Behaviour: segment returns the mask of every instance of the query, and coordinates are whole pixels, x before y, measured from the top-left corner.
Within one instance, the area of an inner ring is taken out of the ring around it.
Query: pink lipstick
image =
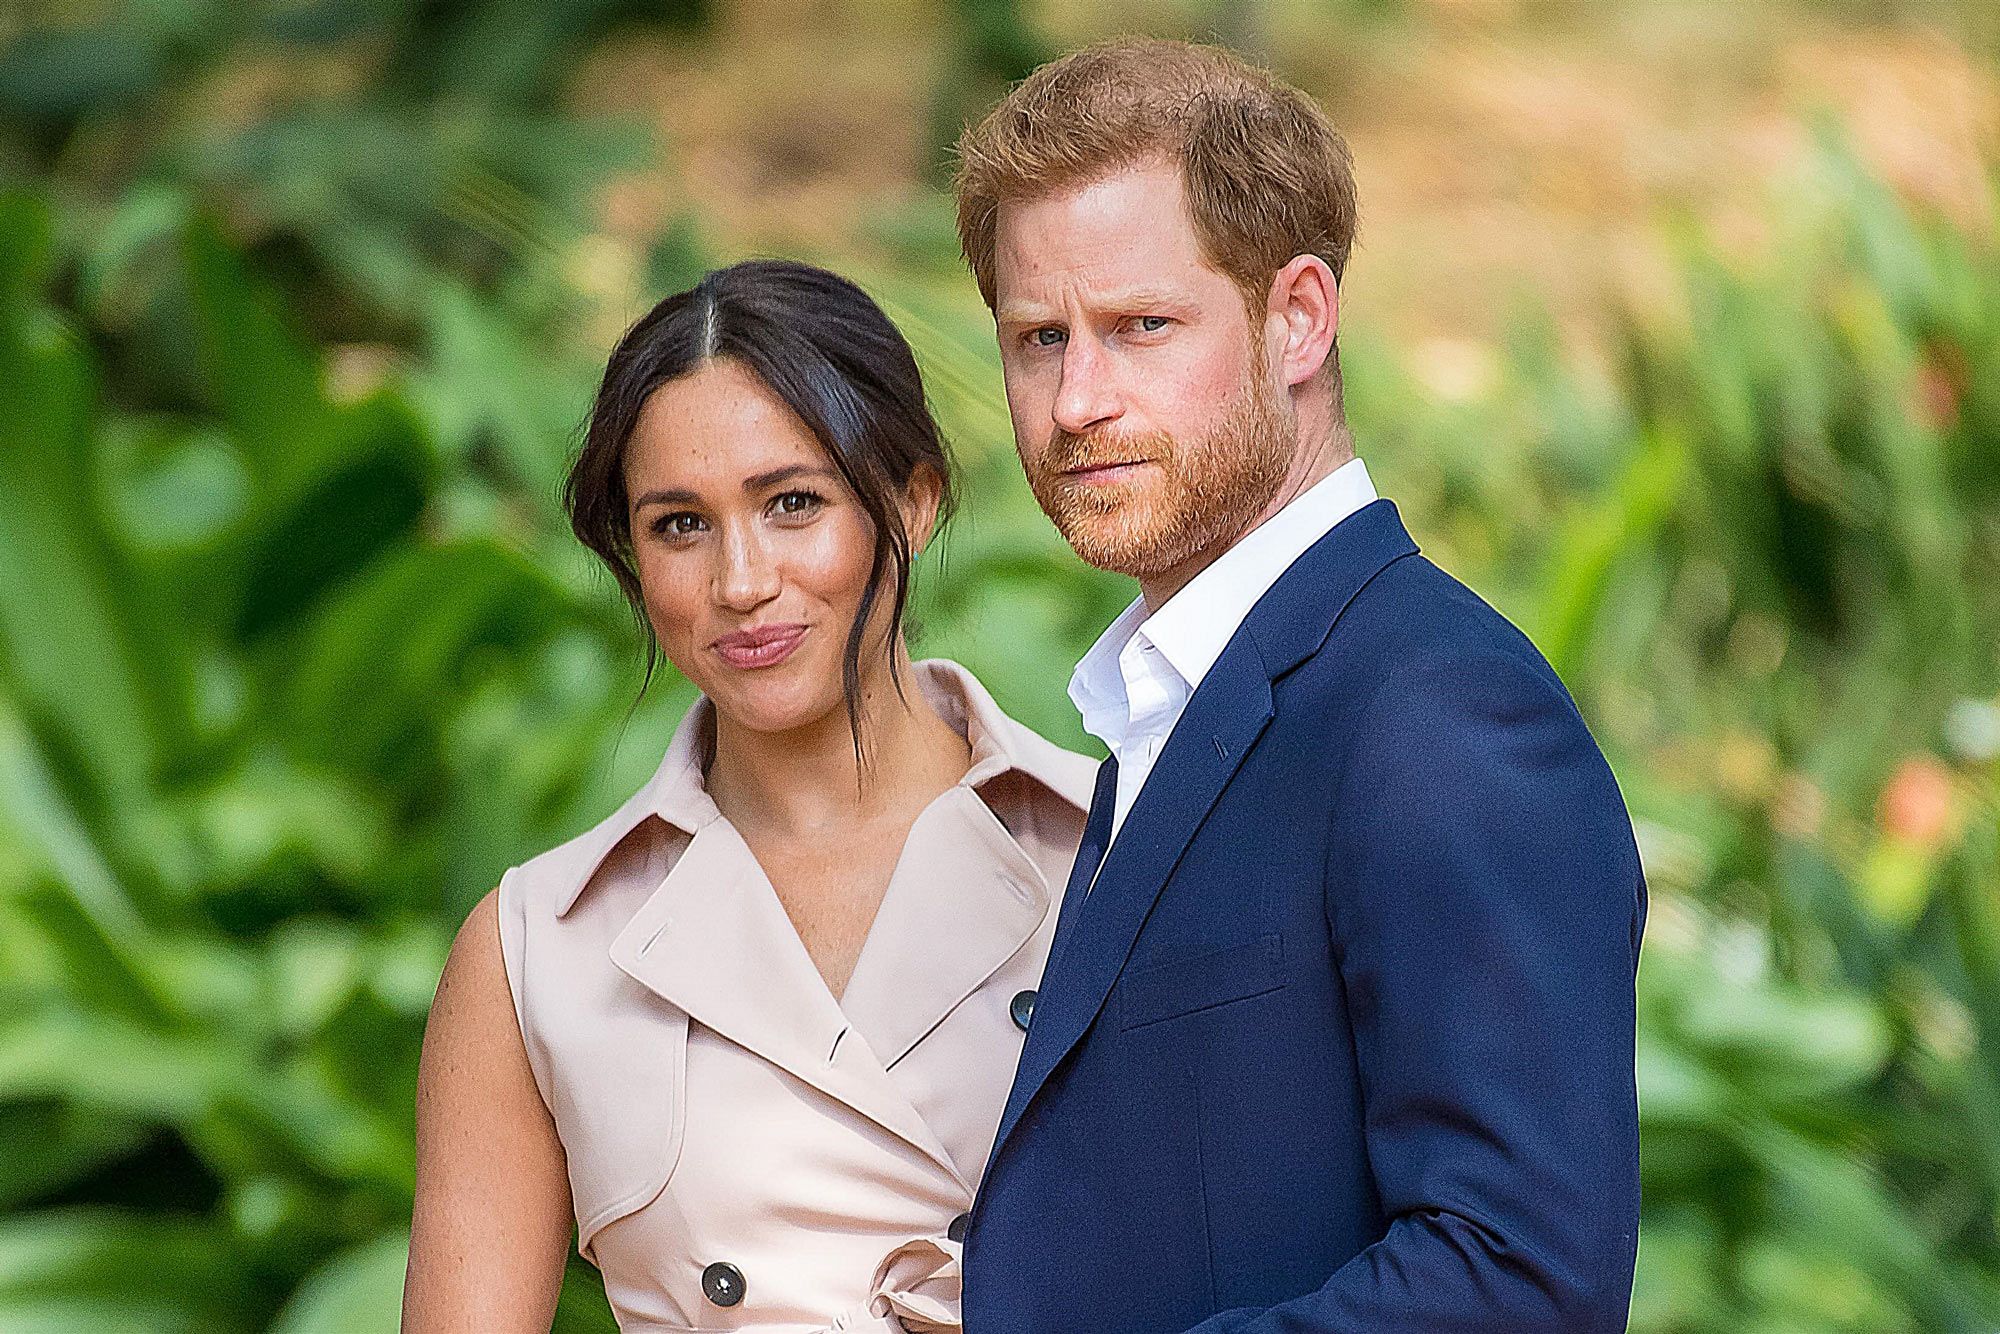
[[[758,626],[720,636],[710,646],[727,665],[739,669],[754,669],[774,666],[788,659],[802,641],[809,627],[799,622]]]

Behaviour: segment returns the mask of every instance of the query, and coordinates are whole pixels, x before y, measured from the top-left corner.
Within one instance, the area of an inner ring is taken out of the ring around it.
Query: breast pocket
[[[1282,939],[1279,934],[1268,934],[1253,940],[1191,957],[1147,963],[1125,971],[1117,985],[1122,1028],[1129,1030],[1265,995],[1284,987]]]
[[[686,1122],[687,1015],[663,1005],[638,1031],[625,1031],[627,1025],[609,1021],[552,1063],[556,1074],[553,1113],[566,1156],[581,1253],[595,1263],[591,1242],[604,1227],[649,1205],[666,1186],[679,1159]]]

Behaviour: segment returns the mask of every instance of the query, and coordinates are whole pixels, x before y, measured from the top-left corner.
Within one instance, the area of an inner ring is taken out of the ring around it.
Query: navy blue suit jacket
[[[1630,824],[1614,779],[1561,682],[1525,636],[1417,552],[1390,501],[1378,500],[1341,522],[1297,561],[1258,602],[1194,694],[1105,857],[1115,762],[1106,760],[1026,1044],[965,1239],[963,1300],[967,1334],[1245,1334],[1611,1331],[1625,1328],[1639,1212],[1633,985],[1646,898]]]

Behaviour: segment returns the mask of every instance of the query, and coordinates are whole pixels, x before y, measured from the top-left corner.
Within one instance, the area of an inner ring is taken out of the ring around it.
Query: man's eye
[[[1166,317],[1153,315],[1137,316],[1136,324],[1142,332],[1156,332],[1165,328],[1171,321]]]
[[[651,526],[653,532],[658,535],[672,537],[688,536],[701,530],[702,522],[699,516],[689,512],[672,512],[656,517]]]
[[[1030,336],[1031,340],[1035,345],[1045,347],[1055,346],[1061,342],[1064,336],[1062,330],[1050,327],[1044,327],[1033,331]]]
[[[774,498],[773,506],[778,513],[788,515],[798,515],[812,512],[824,504],[824,497],[809,491],[789,491]]]

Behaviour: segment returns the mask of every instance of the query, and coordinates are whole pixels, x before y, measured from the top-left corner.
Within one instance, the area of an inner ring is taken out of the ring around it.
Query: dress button
[[[1010,1003],[1010,1014],[1017,1027],[1023,1031],[1027,1031],[1030,1025],[1037,999],[1037,991],[1030,989],[1017,993]]]
[[[970,1220],[970,1213],[962,1213],[951,1220],[946,1233],[947,1239],[956,1243],[963,1243]]]
[[[715,1262],[706,1267],[702,1275],[702,1287],[707,1299],[720,1308],[734,1306],[743,1300],[746,1286],[744,1277],[739,1269],[727,1262]]]

